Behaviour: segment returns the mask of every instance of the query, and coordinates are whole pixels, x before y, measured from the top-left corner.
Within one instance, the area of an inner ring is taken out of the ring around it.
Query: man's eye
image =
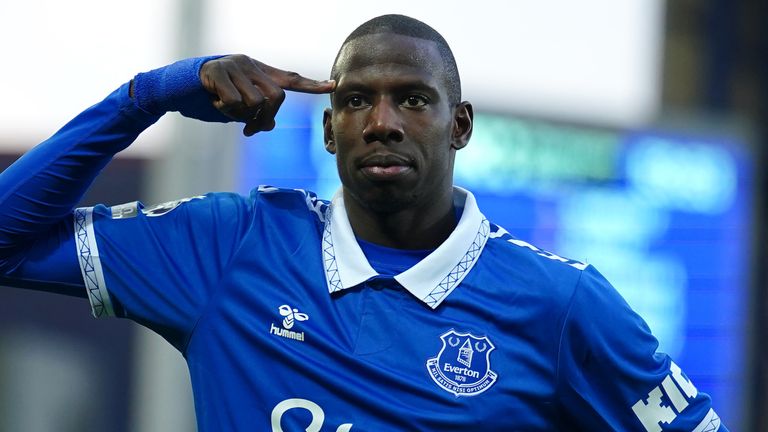
[[[425,97],[418,95],[410,95],[405,98],[402,103],[404,105],[407,107],[422,107],[426,105],[428,101]]]
[[[346,102],[347,106],[355,108],[361,107],[365,105],[365,101],[363,97],[359,96],[352,96],[348,98]]]

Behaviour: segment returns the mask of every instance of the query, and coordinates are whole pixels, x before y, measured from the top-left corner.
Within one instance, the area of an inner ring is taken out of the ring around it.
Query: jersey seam
[[[188,348],[200,323],[205,317],[212,306],[214,294],[212,291],[206,298],[203,306],[194,322],[190,327],[188,333],[179,349],[183,356],[186,358]],[[223,285],[222,282],[225,279],[227,272],[242,246],[243,240],[247,235],[242,235],[237,245],[231,253],[218,278],[215,282],[216,291],[221,290]],[[250,229],[250,226],[245,232],[247,233]],[[233,198],[230,194],[228,198]]]
[[[222,271],[220,276],[216,283],[217,289],[222,290],[222,283],[229,268],[231,267],[234,260],[243,246],[243,240],[247,237],[253,226],[249,223],[253,218],[255,213],[254,209],[257,204],[253,199],[251,206],[251,216],[246,219],[250,225],[243,232],[237,245],[232,252],[226,264],[222,267]],[[183,343],[180,347],[180,352],[186,357],[188,347],[191,342],[200,323],[208,313],[213,303],[213,293],[205,300],[205,305],[201,310],[190,329]],[[262,199],[261,193],[256,194],[258,201]],[[232,198],[236,194],[231,194],[227,197]],[[299,247],[304,243],[306,236],[299,246]],[[225,291],[221,291],[220,294],[224,295]],[[294,189],[293,192],[300,192]],[[306,209],[311,213],[313,211]],[[305,196],[301,194],[303,198]]]
[[[562,316],[562,324],[558,341],[556,360],[555,384],[558,389],[561,387],[561,357],[565,332],[570,319],[572,310],[576,297],[581,286],[581,280],[585,271],[580,271],[577,279],[574,285],[573,293],[571,295],[566,309]]]

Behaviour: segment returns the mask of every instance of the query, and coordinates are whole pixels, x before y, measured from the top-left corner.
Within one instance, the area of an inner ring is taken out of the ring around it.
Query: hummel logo
[[[305,338],[304,332],[299,332],[291,330],[297,321],[307,321],[309,318],[307,314],[297,311],[299,310],[288,305],[281,305],[279,308],[279,312],[281,316],[285,317],[282,321],[282,328],[278,327],[273,323],[271,322],[270,333],[278,336],[303,342]]]
[[[284,316],[283,325],[286,329],[291,329],[296,321],[305,321],[309,319],[308,315],[303,313],[299,313],[298,309],[292,308],[288,305],[283,305],[279,307],[280,315]]]

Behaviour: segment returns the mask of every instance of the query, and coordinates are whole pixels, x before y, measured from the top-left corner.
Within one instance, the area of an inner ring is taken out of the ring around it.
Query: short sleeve
[[[74,233],[79,264],[94,316],[117,316],[131,319],[157,332],[178,348],[182,349],[211,295],[215,292],[229,263],[242,240],[250,220],[250,200],[235,194],[218,193],[187,198],[147,208],[137,202],[111,207],[100,206],[77,209],[74,213]]]
[[[709,396],[699,391],[679,367],[665,354],[657,351],[658,343],[647,325],[629,306],[620,295],[591,265],[583,271],[568,309],[562,332],[558,354],[558,384],[561,404],[565,415],[564,423],[573,426],[578,425],[579,430],[613,430],[647,432],[676,431],[714,432],[727,430],[712,407]]]

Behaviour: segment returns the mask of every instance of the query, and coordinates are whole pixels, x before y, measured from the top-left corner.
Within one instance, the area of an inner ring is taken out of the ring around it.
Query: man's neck
[[[452,191],[437,199],[419,206],[413,206],[394,212],[375,212],[363,206],[352,197],[345,194],[345,208],[351,225],[356,236],[368,242],[388,247],[402,249],[431,249],[436,248],[445,241],[457,225],[457,220],[453,205]]]

